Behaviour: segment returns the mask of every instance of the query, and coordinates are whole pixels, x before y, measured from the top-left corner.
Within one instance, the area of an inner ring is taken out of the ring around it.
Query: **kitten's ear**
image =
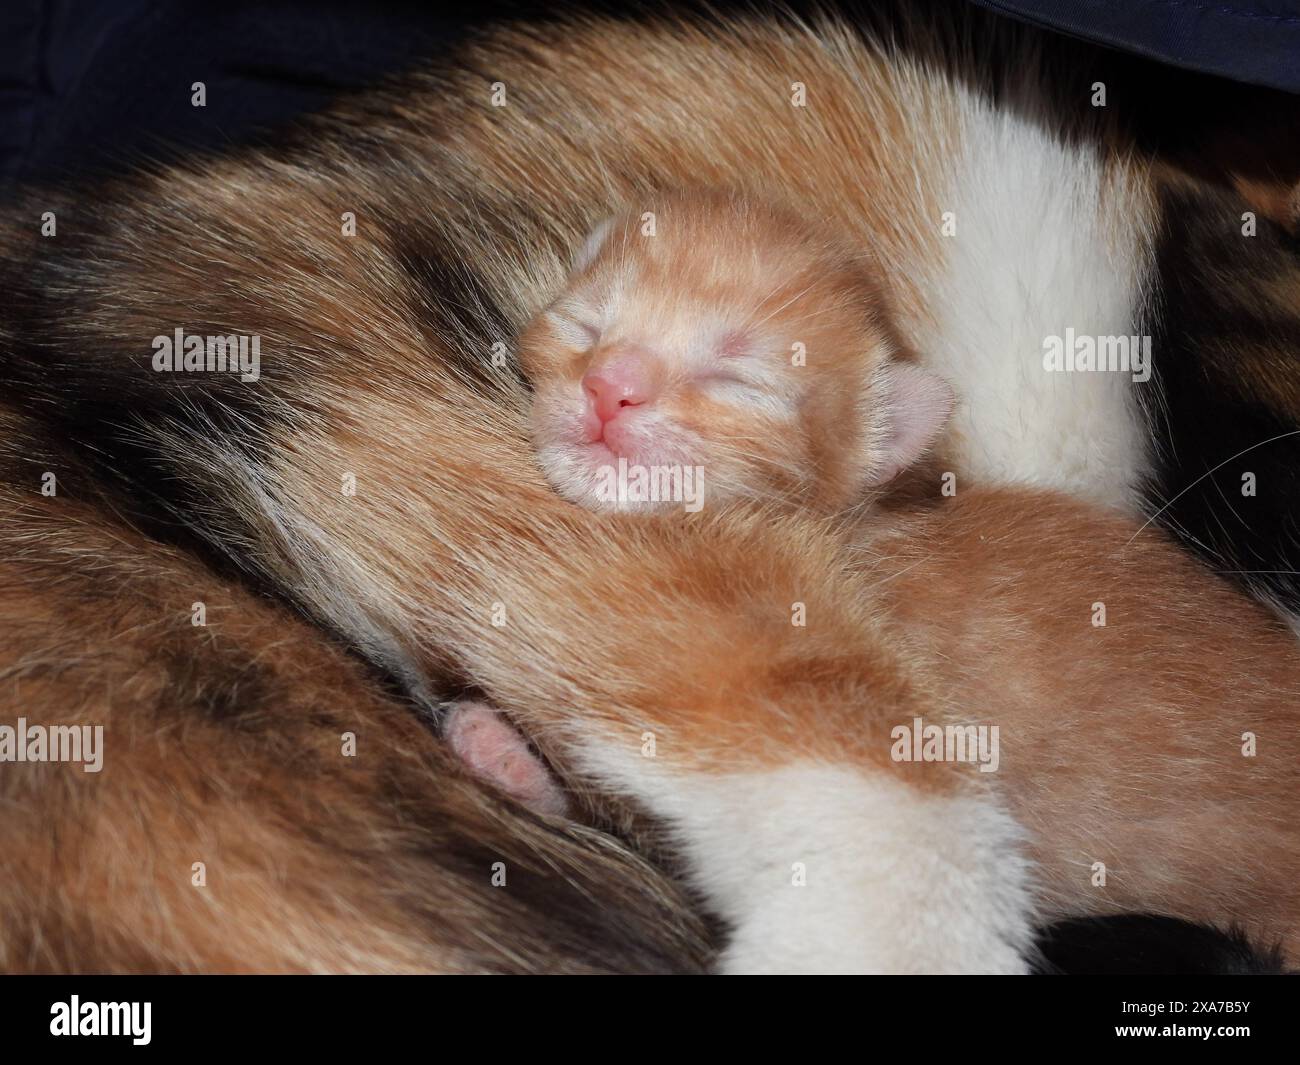
[[[880,451],[867,480],[870,487],[884,485],[918,460],[937,438],[954,406],[955,396],[947,382],[926,369],[912,363],[892,362],[878,372],[876,387],[877,410],[882,414],[883,440],[877,441]]]
[[[575,273],[585,270],[595,259],[607,241],[613,228],[614,218],[611,216],[598,223],[588,236],[576,254],[571,268]]]

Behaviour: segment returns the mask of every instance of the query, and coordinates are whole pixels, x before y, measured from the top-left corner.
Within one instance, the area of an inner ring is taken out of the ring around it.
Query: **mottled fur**
[[[1300,617],[1300,355],[1300,244],[1276,198],[1263,186],[1247,185],[1248,198],[1203,179],[1175,173],[1162,182],[1163,220],[1158,248],[1161,313],[1153,338],[1153,389],[1145,406],[1152,436],[1160,442],[1148,483],[1148,510],[1215,568],[1280,607],[1293,619]]]
[[[79,572],[56,628],[30,646],[38,657],[111,643],[146,680],[161,668],[158,649],[118,607],[178,602],[177,639],[193,640],[185,600],[239,601],[230,648],[292,638],[283,663],[257,659],[266,699],[225,690],[227,716],[286,719],[283,736],[195,724],[210,753],[193,775],[150,756],[182,713],[148,716],[107,750],[141,753],[115,799],[54,797],[67,818],[50,820],[31,781],[12,831],[34,864],[11,887],[19,968],[692,968],[707,948],[680,895],[606,837],[545,827],[454,783],[430,735],[311,627],[173,551],[203,548],[327,627],[426,703],[471,686],[511,713],[567,779],[625,797],[666,822],[653,852],[679,855],[704,907],[732,927],[720,965],[730,970],[1024,971],[1037,915],[1148,907],[1199,918],[1295,923],[1290,844],[1280,828],[1202,869],[1187,859],[1184,821],[1144,836],[1125,812],[1177,815],[1172,803],[1131,795],[1135,780],[1179,780],[1224,755],[1185,674],[1235,629],[1277,649],[1273,680],[1285,691],[1293,661],[1263,620],[1157,538],[1135,540],[1127,592],[1166,602],[1172,580],[1206,624],[1183,650],[1162,605],[1142,634],[1178,657],[1170,674],[1132,665],[1131,648],[1081,645],[1103,662],[1078,693],[1137,705],[1154,738],[1138,759],[1055,768],[1082,748],[1058,735],[1087,715],[1057,707],[1067,640],[1098,640],[1087,622],[1091,564],[1107,572],[1130,526],[1067,502],[973,492],[897,541],[913,565],[905,572],[861,529],[802,514],[723,511],[688,521],[589,514],[558,499],[533,463],[525,435],[526,389],[491,357],[564,281],[569,247],[619,203],[687,179],[781,193],[851,238],[869,239],[898,285],[898,312],[908,332],[955,339],[938,296],[948,262],[935,222],[991,106],[972,74],[990,41],[919,34],[902,53],[866,44],[843,22],[808,27],[754,17],[726,29],[594,23],[504,32],[430,74],[335,109],[278,150],[202,161],[103,190],[93,200],[35,195],[8,216],[15,234],[50,206],[60,210],[60,237],[8,255],[4,371],[15,400],[71,446],[53,469],[85,468],[150,536],[123,577],[49,537],[49,514],[20,515],[11,532]],[[1108,205],[1077,230],[1084,273],[1120,261],[1113,292],[1079,288],[1102,319],[1140,306],[1140,257],[1108,257],[1115,216],[1145,218],[1145,193],[1115,155],[1088,148],[1070,202]],[[963,765],[891,763],[888,730],[914,716],[1000,718],[1036,753],[995,785]],[[152,372],[149,340],[178,326],[200,334],[258,333],[264,372],[258,384]],[[594,852],[592,902],[566,922],[543,897],[464,892],[500,839],[503,852],[538,855],[545,890],[566,897]],[[1023,579],[1026,588],[987,624],[1035,656],[1024,696],[995,686],[982,664],[997,640],[962,612]],[[1133,497],[1127,406],[1097,432],[1120,459],[1099,482],[1086,462],[1061,472],[1060,486],[1122,504]],[[214,839],[245,893],[199,912],[186,878],[194,840]],[[139,848],[106,847],[88,891],[49,865],[68,857],[34,836],[49,826]],[[359,744],[380,727],[384,789],[334,757],[334,743],[363,706]],[[965,422],[972,471],[1054,483],[1047,458],[1028,471]],[[1039,523],[1012,563],[959,564],[983,539],[1006,537],[1024,520]],[[1115,896],[1096,896],[1082,863],[1095,854],[1124,868]],[[149,936],[132,933],[134,897],[152,913],[203,913]],[[1056,318],[1051,296],[1014,280],[1006,306]],[[39,930],[73,909],[92,920],[43,953]],[[920,619],[890,595],[906,579],[937,603]],[[75,618],[93,582],[117,592],[107,613]],[[1054,616],[1059,644],[1029,639],[1023,611]],[[995,122],[1027,158],[1041,146],[1027,124]],[[1030,98],[1043,87],[1034,46],[1016,54]],[[231,818],[204,833],[205,778]],[[1272,737],[1286,708],[1265,700],[1250,718]],[[1052,147],[1039,177],[1047,191],[1072,157]],[[805,862],[819,889],[792,896],[792,865]],[[1187,744],[1159,730],[1185,713],[1197,723]],[[14,597],[17,629],[43,608],[26,592]],[[266,759],[305,759],[300,788]],[[1282,787],[1278,761],[1256,760],[1270,795]],[[815,106],[791,108],[790,81],[806,83]],[[119,713],[97,688],[84,714]],[[147,583],[174,565],[183,592]],[[1267,868],[1259,857],[1268,838],[1285,858]],[[491,107],[491,82],[501,80],[510,104]],[[340,235],[345,211],[357,213],[356,237]],[[944,581],[968,582],[967,595],[944,596]],[[103,506],[79,521],[109,528]],[[656,935],[646,912],[671,914]],[[174,882],[159,857],[183,863]]]
[[[0,767],[0,849],[6,854],[0,969],[7,972],[528,972],[696,971],[709,956],[709,939],[676,886],[610,837],[573,823],[562,826],[525,815],[473,785],[409,702],[389,695],[370,669],[287,609],[217,575],[189,552],[161,545],[121,522],[84,464],[57,446],[46,446],[40,428],[6,411],[0,418],[0,501],[7,517],[0,531],[1,720],[103,725],[103,769],[90,775],[74,764],[8,763]],[[58,473],[57,495],[41,495],[43,471]],[[198,603],[205,612],[204,625],[192,624]],[[201,861],[203,886],[192,882]]]

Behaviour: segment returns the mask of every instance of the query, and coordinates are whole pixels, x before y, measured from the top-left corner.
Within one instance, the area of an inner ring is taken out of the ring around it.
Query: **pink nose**
[[[582,380],[582,388],[591,399],[596,416],[602,425],[614,419],[625,409],[648,403],[654,396],[653,382],[634,360],[607,365],[587,373]]]

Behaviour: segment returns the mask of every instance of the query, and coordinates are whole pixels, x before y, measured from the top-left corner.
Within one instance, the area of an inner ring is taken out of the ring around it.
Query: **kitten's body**
[[[1300,953],[1300,819],[1296,808],[1300,769],[1300,658],[1292,633],[1265,610],[1174,548],[1163,532],[1059,498],[971,492],[914,518],[889,517],[883,535],[871,534],[868,550],[882,579],[876,593],[888,608],[892,631],[938,671],[948,713],[955,719],[1001,726],[1000,766],[990,777],[1026,833],[1041,904],[1049,915],[1150,910],[1217,924],[1233,921],[1282,944],[1293,964]]]
[[[988,786],[1025,827],[1041,915],[1056,917],[1150,909],[1207,922],[1227,920],[1300,948],[1300,815],[1293,792],[1300,779],[1300,657],[1289,632],[1222,582],[1170,548],[1162,533],[1054,496],[974,489],[923,507],[866,516],[858,531],[869,606],[924,672],[938,679],[930,721],[1000,729],[1002,757]],[[847,504],[864,493],[889,424],[927,423],[930,437],[941,413],[923,393],[881,392],[895,349],[871,273],[846,274],[834,247],[799,220],[699,193],[658,204],[655,236],[631,230],[639,209],[588,249],[555,304],[565,319],[599,323],[586,338],[552,325],[550,309],[525,334],[521,350],[544,428],[582,425],[581,384],[608,365],[611,347],[631,380],[671,378],[676,390],[637,388],[634,406],[616,415],[641,419],[635,461],[653,462],[687,425],[694,448],[673,458],[707,463],[717,445],[748,439],[764,462],[732,469],[713,501],[782,498],[774,468],[802,487],[787,504]],[[731,400],[722,421],[699,418],[695,387],[705,394],[718,371],[744,375],[748,392]],[[818,324],[813,360],[793,365],[785,354],[813,317]],[[542,434],[541,448],[582,449],[582,438],[553,431]],[[767,393],[789,401],[794,417],[774,425]],[[834,461],[809,459],[807,438],[841,451]],[[1232,854],[1216,876],[1206,873],[1207,854]],[[698,349],[720,333],[740,352]],[[915,459],[913,450],[883,462],[890,473]],[[765,330],[736,335],[737,324],[762,320]],[[589,506],[592,500],[561,480],[556,486]],[[1212,652],[1220,668],[1206,677],[1205,657]],[[881,708],[863,709],[866,728]]]
[[[92,204],[58,200],[60,238],[8,253],[5,373],[14,395],[136,506],[162,502],[192,532],[428,698],[474,685],[513,715],[567,776],[631,798],[662,820],[705,906],[732,926],[724,969],[1023,970],[1037,913],[1097,909],[1092,884],[1054,872],[1050,892],[1036,896],[1020,841],[1058,870],[1048,846],[1132,855],[1121,824],[1092,805],[1035,821],[1036,776],[1004,790],[956,765],[891,763],[889,728],[950,707],[950,682],[896,633],[876,584],[902,578],[893,567],[855,576],[865,557],[846,532],[806,515],[708,514],[692,524],[588,514],[557,499],[532,466],[522,428],[528,397],[490,356],[564,281],[567,249],[600,217],[658,183],[711,182],[778,194],[873,247],[899,286],[899,320],[916,346],[1028,390],[970,392],[965,432],[969,473],[1053,483],[1095,498],[1130,500],[1136,459],[1128,400],[1112,379],[1020,382],[1040,361],[1044,323],[1128,333],[1143,256],[1124,253],[1122,233],[1145,232],[1146,200],[1131,172],[1099,148],[1062,146],[1028,119],[995,109],[961,77],[980,71],[979,48],[920,33],[917,56],[886,54],[840,23],[813,32],[759,18],[728,29],[595,23],[507,33],[399,93],[364,98],[312,124],[300,143],[129,182]],[[259,854],[227,856],[233,882],[249,877],[266,888],[211,915],[210,938],[187,954],[189,968],[220,968],[228,956],[211,943],[248,924],[268,930],[264,956],[340,968],[333,929],[304,920],[293,933],[260,914],[313,912],[256,871],[294,860],[299,832],[273,822]],[[566,926],[504,889],[480,897],[501,949],[476,960],[439,940],[418,965],[510,969],[512,944],[553,932],[537,953],[590,958],[637,908],[625,897],[583,911],[592,924]],[[223,379],[167,377],[149,369],[149,338],[183,325],[195,333],[261,335],[264,373],[255,391]],[[153,901],[173,889],[155,840],[145,855],[107,854],[104,877]],[[331,834],[318,854],[322,885],[340,885],[360,928],[390,920],[367,893],[346,888],[354,856]],[[14,880],[12,910],[38,931],[77,883],[32,873]],[[59,958],[68,968],[148,968],[169,956],[145,940],[121,940]],[[403,884],[398,909],[414,914],[458,882],[454,860],[440,847]],[[1188,913],[1185,883],[1138,883],[1124,903]],[[176,854],[202,839],[202,795],[178,791]],[[1022,99],[1046,95],[1035,49],[1004,40],[1026,79]],[[348,792],[329,775],[310,781],[307,825]],[[363,967],[406,967],[406,947],[380,940]],[[1285,910],[1288,886],[1267,878],[1254,898],[1271,915]],[[1196,768],[1200,754],[1172,746],[1156,752],[1165,771]],[[96,928],[130,915],[120,891],[99,899]],[[30,801],[8,829],[27,839],[47,824]],[[52,198],[39,196],[11,215],[22,235]],[[1231,854],[1215,855],[1216,898],[1235,882]],[[528,840],[531,819],[503,811],[506,838]],[[90,646],[93,622],[62,616],[69,638]],[[207,766],[216,786],[236,787],[242,765]],[[1042,271],[1042,235],[1056,243],[1060,274]],[[140,784],[165,783],[165,765],[137,764]],[[944,243],[941,214],[955,204],[959,240]],[[14,535],[39,540],[46,522],[22,518]],[[808,108],[791,106],[793,77],[809,89]],[[76,826],[95,818],[93,803],[66,811]],[[474,834],[478,826],[452,803],[444,812]],[[339,235],[344,211],[357,212],[356,237]],[[95,664],[83,661],[75,682],[94,688]],[[368,818],[388,796],[355,797]],[[987,285],[1002,294],[994,314],[979,299]],[[547,862],[562,850],[549,835],[537,844]],[[496,80],[507,85],[508,106],[490,104]],[[1212,919],[1253,914],[1242,899]],[[1175,853],[1186,836],[1178,824],[1164,838]],[[18,492],[36,492],[39,479],[15,477]],[[109,716],[102,691],[87,712]],[[811,887],[791,883],[800,862]]]

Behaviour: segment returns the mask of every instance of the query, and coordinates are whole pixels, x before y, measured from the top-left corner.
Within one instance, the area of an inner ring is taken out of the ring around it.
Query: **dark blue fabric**
[[[1300,0],[1047,0],[972,0],[983,7],[1041,26],[1181,67],[1230,78],[1242,82],[1300,93]]]
[[[220,147],[323,104],[342,91],[372,82],[455,40],[469,23],[502,6],[489,0],[474,3],[471,13],[445,14],[438,3],[389,0],[350,3],[339,0],[226,0],[0,0],[0,188],[16,181],[40,182],[112,169],[177,150]],[[973,0],[990,8],[1037,24],[1186,67],[1300,93],[1300,0]],[[192,108],[190,86],[199,80],[207,86],[207,107]]]
[[[0,182],[43,181],[128,165],[143,156],[156,157],[187,148],[219,147],[323,104],[343,90],[372,82],[457,37],[466,17],[439,14],[439,5],[414,2],[345,3],[338,0],[276,0],[266,3],[183,0],[0,0]],[[191,84],[204,81],[208,101],[203,109],[191,106]]]

